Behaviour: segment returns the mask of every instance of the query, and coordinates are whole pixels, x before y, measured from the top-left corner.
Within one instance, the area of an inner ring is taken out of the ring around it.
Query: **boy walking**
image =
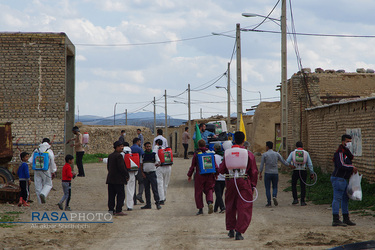
[[[19,202],[18,205],[19,207],[23,205],[24,206],[29,206],[29,204],[27,203],[29,195],[29,187],[31,183],[29,172],[29,168],[27,162],[30,156],[27,152],[22,152],[20,155],[22,162],[19,168],[18,169],[17,174],[19,178],[19,184],[21,189]]]
[[[166,200],[167,189],[170,181],[171,171],[171,165],[162,165],[158,167],[157,166],[156,172],[158,188],[158,192],[160,200],[160,205],[164,205]],[[154,147],[153,152],[155,152],[158,156],[158,150],[164,148],[162,147],[163,141],[159,139],[156,142],[157,145]]]
[[[60,210],[63,210],[63,204],[65,200],[66,202],[65,207],[65,211],[71,211],[69,204],[71,197],[71,179],[76,177],[76,173],[72,173],[71,165],[72,165],[74,161],[74,157],[72,155],[68,154],[65,158],[65,165],[63,166],[62,173],[62,180],[63,196],[59,203],[57,204]]]
[[[147,141],[144,145],[145,149],[141,166],[141,170],[144,182],[146,202],[145,206],[141,207],[141,209],[151,209],[151,201],[150,186],[151,186],[156,206],[158,210],[161,209],[160,200],[158,190],[157,178],[156,173],[156,168],[161,165],[160,164],[160,160],[158,156],[155,152],[152,151],[151,143]]]

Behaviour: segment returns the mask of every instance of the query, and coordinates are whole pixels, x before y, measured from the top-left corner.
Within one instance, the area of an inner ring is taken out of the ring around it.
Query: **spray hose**
[[[236,180],[238,176],[238,172],[236,170],[234,180],[237,191],[240,197],[244,202],[249,203],[253,203],[256,199],[257,201],[258,196],[258,192],[256,188],[254,187],[253,186],[253,190],[255,190],[256,195],[254,199],[252,201],[248,201],[242,197],[242,196],[239,190]]]
[[[297,170],[299,171],[300,182],[301,181],[307,186],[314,186],[317,182],[317,178],[318,180],[317,175],[314,171],[313,175],[315,176],[314,180],[315,179],[314,183],[310,184],[308,184],[304,182],[302,177],[301,174],[301,170]]]

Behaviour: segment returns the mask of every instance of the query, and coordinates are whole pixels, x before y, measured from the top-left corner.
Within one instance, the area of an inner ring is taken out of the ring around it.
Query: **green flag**
[[[195,150],[198,149],[198,141],[202,139],[200,131],[197,123],[196,122],[195,131],[195,135],[194,144]]]

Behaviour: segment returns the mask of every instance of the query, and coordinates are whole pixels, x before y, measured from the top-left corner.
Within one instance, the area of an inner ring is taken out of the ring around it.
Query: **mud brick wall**
[[[375,105],[375,98],[368,98],[363,100],[331,105],[326,107],[322,107],[316,108],[306,111],[307,117],[308,141],[309,146],[308,150],[311,156],[314,166],[320,166],[324,170],[328,172],[333,171],[334,165],[332,160],[334,152],[337,150],[338,146],[341,142],[341,136],[346,133],[347,129],[361,129],[362,143],[362,152],[361,156],[355,156],[353,163],[364,177],[372,182],[375,182]]]
[[[307,73],[306,76],[307,84],[304,83],[303,75],[300,73],[295,74],[288,80],[288,141],[287,149],[288,153],[294,150],[296,141],[302,141],[306,149],[310,149],[308,138],[310,132],[307,127],[308,123],[305,111],[306,108],[320,106],[329,100],[337,102],[341,99],[349,96],[370,97],[375,91],[375,74],[363,73],[325,73]]]
[[[74,59],[74,47],[64,33],[0,33],[0,116],[1,122],[12,122],[13,148],[13,163],[20,163],[19,153],[23,151],[32,152],[35,147],[40,144],[42,139],[46,137],[50,138],[58,167],[62,167],[64,163],[65,147],[65,126],[72,127],[66,120],[74,120],[74,69],[69,71],[69,57]],[[70,90],[70,96],[73,100],[70,104],[65,96]],[[71,81],[66,80],[70,77]]]

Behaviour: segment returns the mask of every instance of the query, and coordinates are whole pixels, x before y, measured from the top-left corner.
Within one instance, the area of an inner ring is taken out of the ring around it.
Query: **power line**
[[[331,37],[350,38],[375,38],[375,35],[356,35],[338,34],[328,34],[310,33],[291,32],[287,32],[288,35],[295,35],[308,36],[327,37]],[[247,29],[241,29],[241,31],[257,32],[262,33],[272,33],[279,34],[282,32],[280,31],[261,30]]]

